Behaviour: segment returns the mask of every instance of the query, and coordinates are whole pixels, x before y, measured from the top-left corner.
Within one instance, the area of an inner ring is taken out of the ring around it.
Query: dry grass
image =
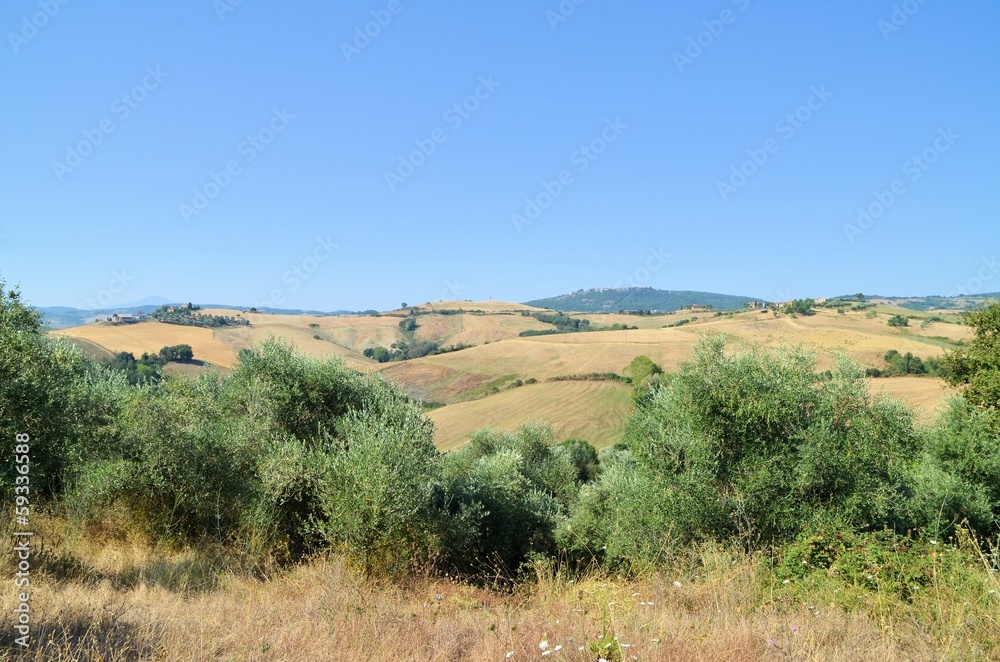
[[[248,347],[263,341],[272,335],[293,343],[298,351],[310,356],[328,359],[334,357],[341,357],[348,366],[357,369],[366,369],[374,364],[357,352],[328,339],[328,330],[288,325],[272,324],[249,327],[220,329],[216,331],[217,338],[231,347],[237,354],[240,349]]]
[[[197,359],[224,366],[231,366],[236,358],[236,352],[230,347],[216,338],[212,329],[160,323],[155,321],[148,321],[129,325],[111,325],[96,323],[53,331],[54,335],[68,336],[89,341],[113,353],[122,352],[130,352],[137,357],[145,353],[155,354],[166,345],[187,344],[191,346]]]
[[[541,330],[552,327],[533,318],[516,315],[496,314],[484,315],[458,314],[456,315],[425,315],[418,317],[419,327],[415,333],[416,339],[436,341],[446,346],[464,343],[478,345],[516,338],[524,330]]]
[[[959,390],[948,386],[943,380],[930,378],[904,377],[874,379],[869,382],[871,392],[875,394],[883,392],[895,398],[903,400],[918,410],[921,419],[925,421],[935,420],[946,408],[948,399],[958,394]]]
[[[539,582],[512,593],[500,593],[434,578],[418,579],[404,585],[389,585],[360,578],[336,558],[322,559],[263,580],[224,571],[194,552],[162,552],[137,542],[64,540],[61,554],[76,557],[77,572],[69,580],[54,572],[32,576],[33,647],[26,655],[12,652],[12,590],[5,590],[0,601],[0,653],[7,659],[42,660],[527,660],[594,661],[603,642],[618,641],[625,660],[891,660],[988,659],[1000,642],[995,603],[961,604],[962,597],[941,591],[921,602],[907,603],[878,594],[850,610],[823,588],[801,601],[764,580],[766,561],[706,546],[677,561],[673,570],[632,580],[596,575],[576,581],[539,571]],[[997,584],[983,568],[986,587]]]
[[[435,422],[435,442],[439,449],[452,450],[464,445],[471,432],[484,426],[512,430],[531,420],[544,420],[552,426],[559,441],[572,438],[584,440],[600,448],[622,441],[626,419],[633,411],[630,388],[615,382],[549,382],[528,385],[504,391],[488,398],[449,405],[429,412],[428,417]]]

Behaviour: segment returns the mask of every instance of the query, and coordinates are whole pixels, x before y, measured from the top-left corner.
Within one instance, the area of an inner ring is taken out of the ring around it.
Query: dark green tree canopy
[[[968,314],[966,323],[974,329],[975,337],[967,346],[947,355],[945,364],[950,373],[949,381],[952,385],[965,387],[964,394],[967,400],[977,407],[996,410],[1000,404],[1000,301],[983,307]]]

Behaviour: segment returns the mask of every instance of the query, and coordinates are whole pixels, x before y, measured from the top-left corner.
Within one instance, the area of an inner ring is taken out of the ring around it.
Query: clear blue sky
[[[708,2],[587,0],[563,17],[558,0],[452,4],[409,0],[338,3],[187,0],[163,3],[10,0],[0,9],[3,155],[0,170],[0,275],[37,305],[119,304],[153,295],[204,302],[324,309],[386,308],[443,298],[527,300],[587,288],[628,283],[778,298],[864,292],[888,294],[948,293],[961,286],[998,291],[997,156],[1000,152],[1000,6],[996,2],[924,0],[872,2],[721,0]],[[880,217],[859,221],[858,209],[883,205]],[[430,155],[413,155],[414,168],[399,166],[421,142]],[[525,199],[548,206],[536,216]]]

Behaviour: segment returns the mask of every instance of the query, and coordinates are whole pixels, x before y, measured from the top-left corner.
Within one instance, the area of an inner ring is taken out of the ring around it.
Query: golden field
[[[435,437],[438,447],[443,450],[450,450],[461,446],[471,432],[483,426],[511,430],[532,420],[543,420],[551,425],[558,439],[582,439],[599,448],[611,445],[622,440],[626,420],[632,411],[630,388],[616,382],[565,381],[531,384],[507,390],[489,397],[455,404],[431,411],[428,415],[435,425]]]

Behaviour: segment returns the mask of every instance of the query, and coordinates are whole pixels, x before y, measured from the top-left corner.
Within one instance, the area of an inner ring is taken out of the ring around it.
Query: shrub
[[[527,424],[514,433],[486,429],[475,431],[465,449],[445,456],[446,492],[441,501],[451,518],[451,532],[448,537],[446,564],[458,572],[483,578],[508,579],[515,577],[521,565],[536,555],[555,554],[555,528],[575,502],[579,491],[580,466],[574,462],[572,453],[552,448],[553,432],[547,425]]]
[[[888,325],[892,327],[905,327],[909,326],[909,322],[908,318],[902,315],[895,315],[888,320]]]
[[[174,361],[191,361],[194,357],[193,351],[191,346],[187,344],[180,344],[173,346],[164,346],[159,352],[159,358],[165,362]]]
[[[573,567],[585,567],[596,564],[629,573],[639,573],[670,560],[682,546],[724,532],[728,524],[725,510],[707,478],[694,472],[678,476],[664,476],[634,462],[629,451],[619,451],[603,462],[600,480],[584,487],[569,522],[558,530],[558,540]]]
[[[920,446],[910,412],[892,401],[869,396],[861,369],[844,360],[828,380],[819,380],[810,354],[786,349],[773,356],[758,349],[728,357],[723,337],[703,339],[696,348],[694,360],[681,368],[630,421],[625,435],[638,467],[649,472],[644,482],[623,482],[619,499],[643,499],[628,492],[642,488],[676,495],[671,498],[688,499],[697,493],[697,506],[677,506],[670,516],[673,535],[683,540],[705,534],[707,527],[718,536],[737,535],[749,546],[793,539],[808,522],[836,521],[849,528],[868,529],[894,520],[897,494],[906,475],[907,462]],[[700,512],[699,519],[684,516],[691,508]],[[726,514],[724,524],[716,513]],[[669,503],[658,508],[675,508]]]
[[[328,467],[322,478],[320,497],[324,518],[321,530],[328,541],[367,573],[399,578],[419,568],[428,567],[436,555],[437,535],[432,498],[439,473],[430,423],[411,408],[389,414],[355,413],[347,417],[339,432],[340,440],[327,457]]]
[[[958,544],[948,544],[941,538],[912,538],[887,530],[858,533],[821,529],[805,533],[785,549],[775,573],[778,579],[795,581],[806,586],[816,583],[826,583],[834,576],[838,582],[864,591],[895,595],[908,600],[938,582],[968,582],[973,592],[981,592],[981,580],[975,573],[981,566],[967,533]]]
[[[974,329],[975,337],[968,345],[946,356],[945,366],[950,376],[948,381],[954,385],[964,387],[964,394],[967,400],[976,407],[996,410],[1000,404],[1000,302],[972,311],[966,318],[966,323]]]
[[[82,450],[101,437],[104,428],[114,417],[114,403],[103,398],[109,380],[116,388],[124,387],[124,378],[104,375],[69,341],[49,338],[44,332],[40,314],[26,305],[17,289],[8,290],[4,282],[0,279],[0,435],[11,445],[18,434],[30,435],[31,494],[38,498],[59,494],[64,485],[67,471],[85,454]],[[14,462],[4,462],[0,469],[0,490],[7,495],[14,482]]]
[[[816,313],[813,309],[817,303],[812,299],[797,299],[785,304],[782,308],[782,312],[791,315],[796,315],[798,314],[806,316],[814,315]]]
[[[230,534],[239,526],[243,507],[251,501],[253,461],[252,456],[234,454],[224,411],[219,406],[219,381],[201,378],[196,384],[183,380],[170,381],[160,388],[148,386],[139,387],[124,395],[114,435],[99,448],[90,448],[84,464],[77,470],[73,483],[71,506],[81,518],[92,518],[113,507],[124,512],[131,523],[160,538],[194,540],[203,534],[228,542]]]

